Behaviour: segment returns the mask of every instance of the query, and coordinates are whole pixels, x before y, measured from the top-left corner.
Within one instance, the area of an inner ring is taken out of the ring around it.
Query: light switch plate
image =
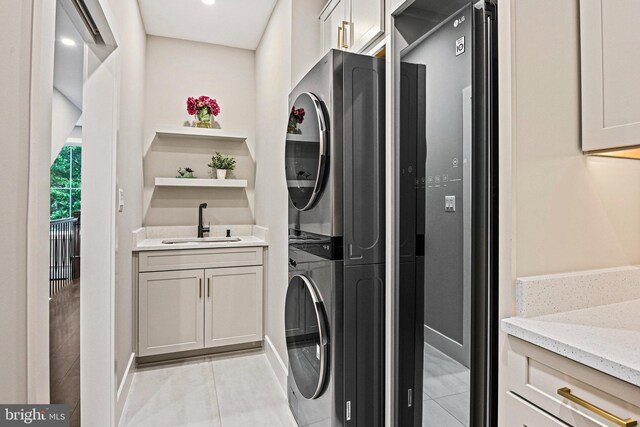
[[[122,188],[118,188],[118,212],[123,212],[125,203],[124,198],[124,191]]]

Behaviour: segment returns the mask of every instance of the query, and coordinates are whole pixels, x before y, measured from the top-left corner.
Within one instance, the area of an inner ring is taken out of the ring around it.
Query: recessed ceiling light
[[[215,0],[202,0],[202,2],[206,5],[211,5],[215,4]]]
[[[61,43],[67,46],[76,46],[76,42],[72,39],[68,38],[62,38],[61,41]]]

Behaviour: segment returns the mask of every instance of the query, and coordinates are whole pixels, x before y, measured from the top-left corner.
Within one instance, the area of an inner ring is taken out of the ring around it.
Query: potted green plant
[[[194,178],[194,170],[188,167],[182,168],[184,167],[180,167],[177,171],[179,175],[175,177],[178,178]]]
[[[207,165],[216,171],[217,179],[226,179],[227,171],[235,169],[236,161],[232,156],[221,155],[218,151],[212,157],[211,163]]]

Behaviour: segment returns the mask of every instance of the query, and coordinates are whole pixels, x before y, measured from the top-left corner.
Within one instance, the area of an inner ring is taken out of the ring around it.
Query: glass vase
[[[195,117],[196,121],[196,127],[203,128],[211,128],[212,126],[212,118],[211,114],[205,111],[201,111],[203,112],[198,112]]]

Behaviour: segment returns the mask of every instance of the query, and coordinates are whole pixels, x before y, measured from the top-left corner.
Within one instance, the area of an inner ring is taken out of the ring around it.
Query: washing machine
[[[340,399],[340,390],[335,390],[338,383],[335,376],[340,377],[341,343],[339,320],[341,308],[335,294],[341,294],[342,272],[342,261],[330,260],[291,246],[289,253],[289,281],[287,289],[285,308],[285,328],[288,362],[288,383],[287,390],[289,405],[299,426],[324,426],[328,427],[336,425],[334,414],[338,410],[336,406]]]
[[[384,59],[332,50],[311,69],[290,94],[285,151],[286,182],[289,193],[289,278],[285,308],[285,329],[288,354],[288,397],[291,410],[300,427],[375,427],[384,425],[384,262],[385,246],[384,211],[385,159],[384,126]]]

